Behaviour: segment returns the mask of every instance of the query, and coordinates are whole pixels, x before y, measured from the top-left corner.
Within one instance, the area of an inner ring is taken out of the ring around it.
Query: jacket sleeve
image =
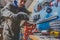
[[[10,2],[5,6],[3,6],[5,7],[1,9],[1,16],[8,17],[12,14],[14,14],[12,12],[7,9],[9,9],[9,5],[12,4]]]
[[[20,20],[18,21],[24,20],[28,21],[29,19],[29,15],[24,12],[20,12],[18,13],[10,16],[15,20]]]

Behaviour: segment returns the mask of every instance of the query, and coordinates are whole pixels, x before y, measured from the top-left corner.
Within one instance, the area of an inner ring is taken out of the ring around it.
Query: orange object
[[[39,40],[41,39],[36,36],[34,35],[29,35],[29,38],[33,40]]]

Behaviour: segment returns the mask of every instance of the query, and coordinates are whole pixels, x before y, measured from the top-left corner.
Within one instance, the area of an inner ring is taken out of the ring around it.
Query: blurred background
[[[33,10],[35,5],[37,1],[37,0],[32,0],[32,1],[28,0],[25,5],[26,5],[27,8],[31,12],[35,11]],[[0,0],[0,9],[2,9],[8,2],[12,2],[13,0]],[[3,28],[2,27],[0,27],[0,40],[3,40],[2,36]],[[60,22],[60,18],[59,21],[56,22],[52,22],[50,23],[51,26],[54,26],[55,30],[58,26],[55,28],[55,25],[57,24],[57,22]],[[60,3],[58,4],[57,11],[58,11],[58,15],[60,17]],[[45,38],[45,40],[55,40],[54,38],[53,39]],[[56,39],[56,40],[60,40],[60,39]],[[1,26],[3,26],[3,24]],[[41,38],[44,39],[44,38]],[[29,2],[31,2],[29,3]],[[60,25],[60,23],[59,24]],[[34,38],[34,39],[36,39]],[[30,4],[31,3],[31,4]],[[53,8],[54,9],[54,8]],[[59,27],[60,27],[60,26]],[[60,29],[59,29],[60,30]],[[46,37],[46,36],[45,36]]]

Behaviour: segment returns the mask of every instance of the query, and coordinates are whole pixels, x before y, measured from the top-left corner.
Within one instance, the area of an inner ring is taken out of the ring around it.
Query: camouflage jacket
[[[8,3],[2,10],[1,8],[1,16],[5,17],[4,25],[3,30],[3,40],[19,40],[20,27],[20,24],[21,20],[28,20],[29,19],[25,14],[29,13],[29,11],[24,8],[17,8],[12,5],[10,4],[12,3]]]

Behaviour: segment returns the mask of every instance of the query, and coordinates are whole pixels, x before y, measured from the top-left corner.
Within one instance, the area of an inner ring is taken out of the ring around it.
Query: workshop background
[[[51,28],[53,28],[54,30],[59,30],[56,32],[56,31],[52,31],[51,34],[52,32],[55,32],[55,34],[54,35],[58,35],[58,33],[59,33],[59,38],[54,38],[54,36],[51,36],[51,37],[49,36],[48,37],[44,35],[42,36],[42,35],[40,35],[40,33],[36,33],[34,35],[31,35],[29,36],[31,38],[31,40],[60,40],[60,18],[58,19],[58,21],[52,22],[50,23]],[[33,12],[34,11],[34,6],[35,6],[35,4],[37,3],[37,0],[33,0],[31,5],[27,5],[29,7],[27,8],[30,12]],[[8,2],[12,2],[13,0],[0,0],[0,11]],[[2,33],[3,33],[3,24],[0,25],[0,40],[3,40],[2,34],[3,35]],[[60,2],[59,1],[58,8],[57,7],[58,15],[60,17]],[[26,3],[27,4],[29,1]],[[54,9],[54,8],[53,9]],[[59,32],[58,32],[59,31]],[[30,40],[30,39],[29,40]]]

